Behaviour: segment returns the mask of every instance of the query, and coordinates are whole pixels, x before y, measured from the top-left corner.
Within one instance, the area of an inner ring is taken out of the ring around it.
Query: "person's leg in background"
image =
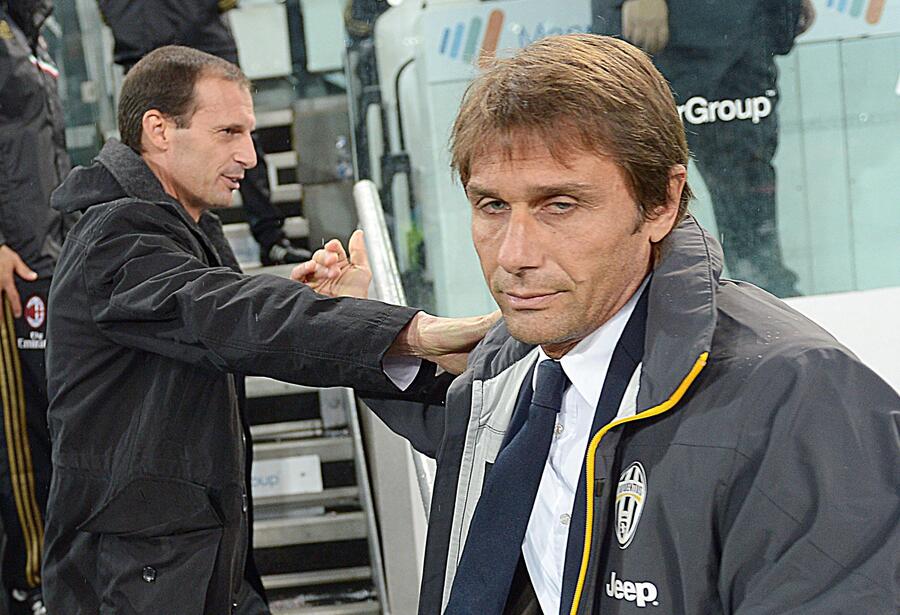
[[[678,105],[699,96],[708,100],[705,110],[692,112],[687,108],[684,118],[689,147],[710,193],[720,239],[724,248],[729,276],[749,281],[781,297],[798,295],[796,274],[784,265],[777,226],[776,173],[773,163],[778,141],[777,98],[777,67],[763,42],[752,41],[735,55],[733,49],[697,54],[668,50],[654,60],[672,83]],[[747,115],[748,107],[756,109],[753,117],[737,117]],[[767,110],[765,117],[759,117],[759,110]]]
[[[51,473],[51,454],[47,420],[47,405],[45,361],[47,295],[49,291],[50,279],[42,279],[35,282],[18,281],[17,287],[22,301],[23,315],[15,319],[6,297],[2,297],[2,317],[0,321],[0,394],[3,416],[2,426],[3,436],[0,440],[0,513],[7,539],[2,565],[3,583],[12,615],[40,615],[45,612],[41,595],[41,563],[45,512]]]
[[[267,164],[257,136],[254,133],[253,138],[258,164],[245,172],[244,178],[240,185],[240,191],[245,215],[250,227],[251,233],[260,247],[260,263],[265,266],[289,263],[297,263],[310,259],[310,252],[293,246],[284,233],[283,226],[284,219],[277,207],[272,203]]]
[[[781,297],[787,297],[799,294],[796,288],[797,275],[784,264],[777,224],[777,176],[773,161],[778,146],[778,104],[777,71],[773,58],[758,46],[753,45],[726,74],[716,100],[742,100],[758,99],[756,110],[770,108],[768,115],[757,120],[739,119],[700,126],[689,142],[710,192],[717,225],[725,247],[726,263],[732,276],[749,281]]]

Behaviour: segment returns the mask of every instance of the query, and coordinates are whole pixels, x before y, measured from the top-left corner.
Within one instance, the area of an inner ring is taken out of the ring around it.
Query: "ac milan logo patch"
[[[33,329],[37,329],[44,325],[46,317],[46,307],[42,298],[38,296],[33,296],[27,301],[24,312],[27,322]]]
[[[615,497],[615,530],[617,539],[621,549],[627,548],[633,539],[641,516],[647,494],[647,481],[645,471],[641,463],[636,461],[629,465],[625,471],[621,474]]]

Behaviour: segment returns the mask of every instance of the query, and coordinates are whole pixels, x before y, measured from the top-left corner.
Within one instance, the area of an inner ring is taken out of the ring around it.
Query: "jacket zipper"
[[[680,400],[707,363],[709,352],[704,352],[698,357],[691,370],[674,392],[666,401],[639,414],[613,421],[602,428],[592,439],[588,447],[586,469],[586,500],[587,510],[585,527],[584,548],[581,566],[574,596],[569,615],[577,615],[587,576],[588,565],[591,557],[591,544],[593,531],[594,467],[596,452],[602,437],[611,429],[622,424],[659,415],[672,409]]]

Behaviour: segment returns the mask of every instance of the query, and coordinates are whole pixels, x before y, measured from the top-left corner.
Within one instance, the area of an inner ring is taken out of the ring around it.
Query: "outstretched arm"
[[[500,317],[500,311],[489,314],[467,318],[444,318],[418,312],[397,337],[388,351],[388,356],[414,356],[435,362],[447,371],[457,374],[465,370],[468,354]],[[362,230],[358,230],[353,233],[348,244],[349,251],[335,238],[314,253],[312,260],[294,267],[291,278],[304,283],[317,292],[334,297],[348,297],[366,298],[372,276]]]

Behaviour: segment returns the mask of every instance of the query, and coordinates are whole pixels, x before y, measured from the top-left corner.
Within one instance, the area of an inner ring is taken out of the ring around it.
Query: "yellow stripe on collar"
[[[704,352],[699,357],[688,374],[669,398],[662,403],[638,414],[613,421],[606,425],[592,438],[587,451],[586,474],[586,495],[587,511],[585,527],[584,548],[581,566],[571,609],[569,615],[576,615],[578,610],[585,582],[590,555],[593,525],[594,466],[597,449],[602,438],[610,429],[625,423],[656,416],[666,412],[673,408],[680,400],[707,363],[709,352]]]

